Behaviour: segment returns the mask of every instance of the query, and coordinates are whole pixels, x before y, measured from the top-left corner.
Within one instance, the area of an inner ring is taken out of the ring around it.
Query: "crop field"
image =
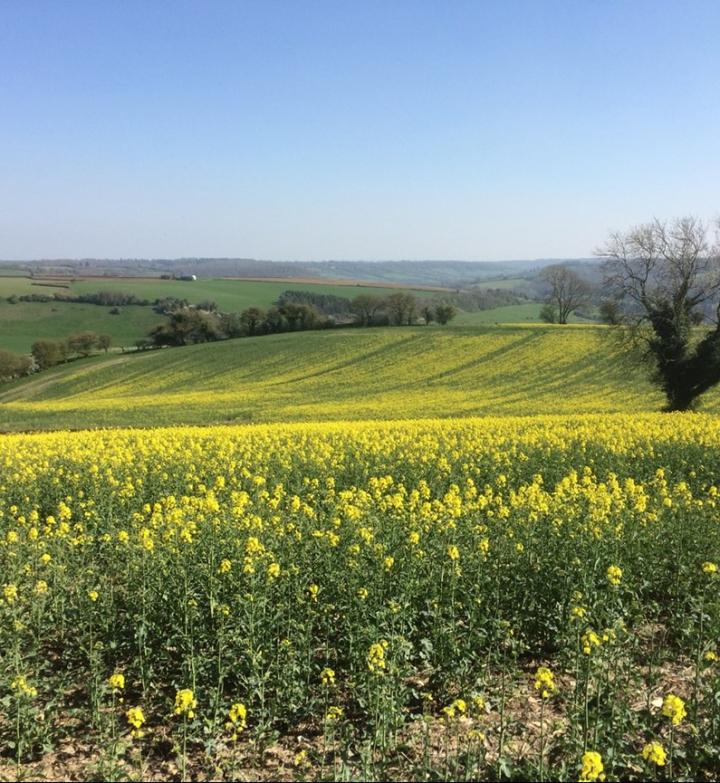
[[[0,442],[2,538],[0,776],[87,778],[459,779],[488,778],[581,780],[674,778],[711,780],[716,776],[720,729],[718,473],[720,469],[720,423],[707,415],[577,416],[134,430],[4,436]]]
[[[0,428],[25,429],[200,424],[502,415],[560,414],[605,412],[658,411],[662,398],[649,384],[643,371],[626,364],[607,327],[509,325],[450,329],[438,327],[351,329],[276,335],[126,355],[112,355],[68,363],[0,389]],[[717,411],[718,394],[708,394],[702,409]]]
[[[56,431],[0,435],[0,779],[521,779],[576,780],[715,779],[720,748],[720,534],[718,394],[707,394],[700,414],[660,414],[661,398],[604,326],[517,326],[376,328],[285,334],[75,361],[5,386],[0,394],[0,427]]]

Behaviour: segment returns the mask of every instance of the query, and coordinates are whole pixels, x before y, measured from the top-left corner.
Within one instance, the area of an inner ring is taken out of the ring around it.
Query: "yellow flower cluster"
[[[146,721],[143,709],[138,706],[127,709],[126,716],[128,723],[131,727],[131,735],[135,738],[141,738],[144,734],[142,727]]]
[[[593,751],[587,751],[582,758],[582,765],[579,779],[581,783],[591,783],[594,781],[605,781],[604,765],[600,753]]]
[[[553,673],[549,668],[541,666],[536,671],[534,687],[539,691],[542,698],[545,699],[549,698],[557,689]]]
[[[320,678],[321,684],[328,687],[335,685],[335,671],[327,666],[321,671]]]
[[[19,695],[31,698],[37,697],[38,693],[37,689],[33,686],[29,684],[25,676],[19,675],[12,680],[10,686],[12,691],[16,692]]]
[[[377,674],[382,674],[386,668],[386,664],[385,653],[389,645],[387,641],[383,639],[378,642],[371,644],[367,656],[367,665],[370,672]]]
[[[644,746],[642,752],[642,756],[644,759],[657,766],[665,766],[667,757],[666,752],[662,744],[656,741],[652,741]]]
[[[125,678],[122,673],[116,672],[109,677],[108,682],[109,687],[114,691],[122,691],[125,687]]]
[[[232,704],[228,712],[228,720],[225,727],[232,732],[232,737],[233,741],[237,740],[238,736],[247,728],[247,708],[242,702],[237,702]]]
[[[675,694],[669,694],[664,697],[662,708],[662,715],[670,719],[673,726],[679,725],[686,716],[685,702]]]
[[[608,581],[612,586],[617,586],[621,583],[623,572],[618,566],[612,565],[608,567],[606,574]]]
[[[175,707],[174,711],[176,715],[184,715],[190,719],[194,718],[197,704],[193,691],[189,689],[182,689],[177,691],[175,699]]]

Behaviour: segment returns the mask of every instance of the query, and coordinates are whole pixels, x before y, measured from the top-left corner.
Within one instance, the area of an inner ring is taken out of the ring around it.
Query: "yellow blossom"
[[[673,726],[679,725],[686,716],[685,703],[681,698],[673,694],[669,694],[664,697],[662,708],[662,715],[670,719]]]
[[[331,722],[336,722],[342,719],[344,712],[343,707],[334,706],[330,706],[327,711],[325,717],[326,721]]]
[[[144,733],[142,729],[146,719],[142,708],[138,706],[129,708],[126,713],[126,717],[129,724],[132,728],[131,735],[136,738],[142,737]]]
[[[593,751],[587,751],[582,758],[582,766],[580,776],[580,783],[591,783],[598,780],[602,781],[605,780],[604,767],[600,753]]]
[[[195,714],[194,710],[197,706],[197,702],[191,689],[182,689],[177,691],[175,699],[175,707],[174,711],[176,715],[185,715],[190,719],[194,718]]]
[[[388,647],[388,643],[385,639],[372,644],[369,649],[367,657],[367,664],[370,672],[378,674],[382,674],[386,667],[385,652]]]
[[[335,684],[335,671],[329,667],[325,667],[320,674],[320,678],[322,685],[327,686],[331,686]]]
[[[228,712],[228,721],[225,727],[233,731],[233,740],[237,739],[237,735],[243,731],[247,726],[247,711],[246,706],[242,703],[238,702],[232,704]]]
[[[619,567],[611,564],[608,568],[606,573],[608,582],[613,586],[618,586],[622,579],[623,572]]]
[[[557,687],[554,681],[554,676],[551,670],[546,667],[541,666],[537,670],[535,677],[535,681],[534,685],[536,690],[540,691],[541,697],[545,699],[548,698],[556,691]]]
[[[17,600],[18,596],[18,589],[16,585],[12,583],[4,585],[3,592],[3,597],[7,603],[12,604]]]
[[[12,680],[10,686],[12,690],[23,696],[30,698],[35,698],[38,692],[37,689],[29,684],[25,676],[19,675]]]
[[[665,766],[666,762],[666,752],[662,744],[656,741],[652,741],[644,746],[642,753],[643,758],[657,766]]]

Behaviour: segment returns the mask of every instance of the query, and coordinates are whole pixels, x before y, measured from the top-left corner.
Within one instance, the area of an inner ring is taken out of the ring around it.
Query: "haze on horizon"
[[[587,257],[610,231],[651,219],[693,214],[709,221],[720,215],[718,149],[720,61],[720,4],[714,0],[610,2],[329,2],[62,2],[5,0],[0,23],[0,259],[234,257],[269,259],[445,259],[470,260]]]

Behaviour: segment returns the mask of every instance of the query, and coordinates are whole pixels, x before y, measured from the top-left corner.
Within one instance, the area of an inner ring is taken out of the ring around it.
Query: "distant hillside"
[[[178,259],[87,259],[77,260],[59,259],[24,262],[12,261],[0,261],[0,275],[4,268],[12,273],[59,274],[74,276],[91,275],[115,275],[158,276],[162,274],[195,274],[201,277],[290,278],[294,277],[458,287],[486,280],[520,276],[559,261],[551,259],[496,261],[455,261],[451,260],[399,261],[320,261],[314,262],[272,261],[238,258],[182,258]],[[597,259],[564,259],[563,263],[584,264],[597,264]]]
[[[129,355],[115,355],[74,362],[0,389],[0,427],[5,429],[74,428],[106,426],[154,426],[164,424],[430,417],[655,411],[661,407],[662,397],[648,384],[644,374],[627,367],[607,328],[588,326],[506,326],[462,328],[419,327],[296,333],[236,340]],[[705,400],[705,410],[720,410],[720,394],[714,393]]]

